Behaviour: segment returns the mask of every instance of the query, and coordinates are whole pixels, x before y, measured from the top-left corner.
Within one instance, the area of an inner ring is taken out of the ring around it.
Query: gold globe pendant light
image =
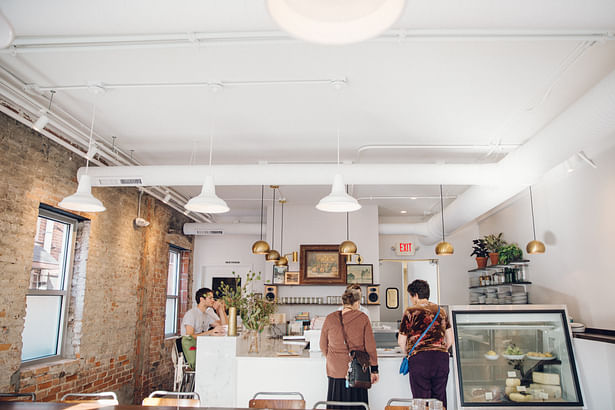
[[[266,255],[270,251],[270,247],[268,243],[264,241],[262,236],[263,222],[263,216],[264,194],[264,185],[261,185],[261,192],[260,227],[260,239],[252,245],[252,254],[261,254]]]
[[[346,256],[347,262],[348,263],[352,260],[352,255],[356,254],[358,249],[356,244],[352,241],[349,240],[349,214],[347,211],[346,216],[346,240],[341,243],[339,247],[339,254]]]
[[[277,262],[280,258],[280,253],[273,248],[275,243],[275,190],[280,187],[272,184],[271,187],[273,191],[272,200],[272,243],[271,248],[267,254],[265,258],[267,262]]]
[[[532,189],[530,185],[529,189],[531,208],[532,223],[533,231],[533,240],[529,242],[526,246],[526,250],[528,254],[540,254],[545,253],[546,248],[544,243],[540,241],[536,240],[535,223],[533,204],[533,200]]]
[[[284,256],[283,240],[284,224],[284,205],[286,201],[285,199],[280,199],[279,201],[281,204],[281,236],[280,247],[282,255],[279,258],[275,263],[276,266],[288,266],[288,260],[286,256],[285,254]]]
[[[441,210],[442,232],[442,242],[438,243],[435,249],[435,253],[438,255],[450,255],[454,253],[454,249],[452,245],[445,241],[445,230],[444,225],[443,206],[443,202],[442,185],[440,185],[440,194]]]

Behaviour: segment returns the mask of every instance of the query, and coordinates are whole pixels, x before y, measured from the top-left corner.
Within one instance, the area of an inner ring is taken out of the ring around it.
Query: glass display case
[[[450,308],[450,315],[455,337],[454,351],[457,400],[461,409],[483,409],[507,407],[577,409],[583,408],[583,401],[573,352],[565,305],[505,305],[499,306],[454,306]]]

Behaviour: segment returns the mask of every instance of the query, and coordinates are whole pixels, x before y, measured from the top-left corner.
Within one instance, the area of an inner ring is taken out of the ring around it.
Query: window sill
[[[20,370],[23,371],[34,371],[45,367],[62,366],[68,365],[79,362],[79,359],[71,358],[63,358],[53,357],[55,358],[43,359],[39,361],[22,363]]]

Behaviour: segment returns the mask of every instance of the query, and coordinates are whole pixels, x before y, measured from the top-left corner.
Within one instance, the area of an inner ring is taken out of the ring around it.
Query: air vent
[[[139,177],[118,177],[116,178],[97,178],[99,186],[139,186],[143,185],[143,180]]]
[[[197,229],[196,234],[198,235],[217,236],[221,236],[225,233],[224,232],[223,230],[205,230]]]

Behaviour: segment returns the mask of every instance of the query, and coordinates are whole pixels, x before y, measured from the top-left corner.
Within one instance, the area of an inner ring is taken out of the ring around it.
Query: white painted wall
[[[554,169],[533,187],[534,206],[537,238],[546,244],[546,253],[542,255],[528,255],[530,260],[530,280],[534,283],[530,288],[531,303],[566,304],[574,320],[595,328],[615,329],[615,315],[613,311],[613,297],[615,289],[615,265],[612,253],[615,246],[615,148],[611,147],[593,158],[600,168],[594,169],[581,162],[576,163],[576,171],[568,174],[562,168]],[[527,242],[532,239],[532,233],[529,194],[519,196],[506,207],[479,223],[481,235],[502,232],[508,242],[517,242],[523,250]]]
[[[615,344],[608,343],[575,338],[573,342],[575,353],[575,357],[579,374],[583,396],[585,404],[585,408],[590,409],[615,410],[615,390],[611,387],[615,385],[615,370],[612,365],[615,361]]]

